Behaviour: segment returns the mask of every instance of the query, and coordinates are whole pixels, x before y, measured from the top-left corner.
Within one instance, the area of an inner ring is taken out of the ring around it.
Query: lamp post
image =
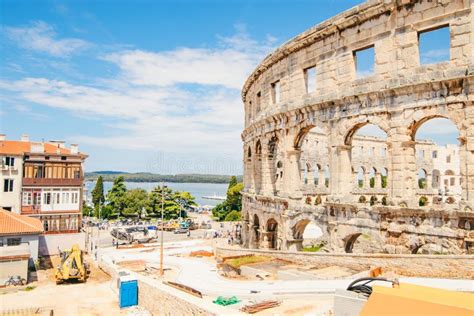
[[[161,233],[160,252],[160,276],[162,276],[164,275],[163,266],[163,258],[164,244],[163,240],[164,236],[164,189],[165,187],[163,181],[161,184],[161,195],[162,200],[161,211]]]

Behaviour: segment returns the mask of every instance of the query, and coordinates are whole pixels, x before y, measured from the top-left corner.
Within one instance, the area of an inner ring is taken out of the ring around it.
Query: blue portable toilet
[[[138,282],[136,278],[129,275],[121,276],[119,280],[119,304],[120,308],[134,306],[138,304]]]

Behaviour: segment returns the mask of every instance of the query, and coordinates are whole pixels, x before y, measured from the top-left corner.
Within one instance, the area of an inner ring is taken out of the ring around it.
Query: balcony
[[[23,186],[82,186],[83,180],[83,178],[64,179],[44,178],[23,178]]]
[[[21,214],[24,215],[29,215],[38,214],[41,212],[40,209],[40,205],[30,205],[26,206],[22,206],[21,209]]]

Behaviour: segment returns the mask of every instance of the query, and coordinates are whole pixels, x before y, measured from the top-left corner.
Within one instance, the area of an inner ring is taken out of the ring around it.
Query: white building
[[[21,194],[22,188],[23,166],[23,154],[7,149],[5,143],[5,135],[0,133],[0,205],[3,209],[17,213],[20,213],[21,209]]]

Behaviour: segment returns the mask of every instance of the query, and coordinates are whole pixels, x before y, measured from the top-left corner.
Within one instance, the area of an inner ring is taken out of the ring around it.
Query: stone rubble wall
[[[383,271],[392,271],[404,276],[419,277],[453,278],[460,279],[474,279],[474,255],[468,255],[457,256],[449,255],[403,255],[381,254],[340,254],[295,252],[255,249],[251,250],[218,246],[215,249],[217,257],[221,257],[251,254],[268,256],[276,259],[287,260],[304,265],[306,267],[310,266],[323,267],[335,266],[346,267],[357,271],[366,270],[377,267],[382,267]]]

